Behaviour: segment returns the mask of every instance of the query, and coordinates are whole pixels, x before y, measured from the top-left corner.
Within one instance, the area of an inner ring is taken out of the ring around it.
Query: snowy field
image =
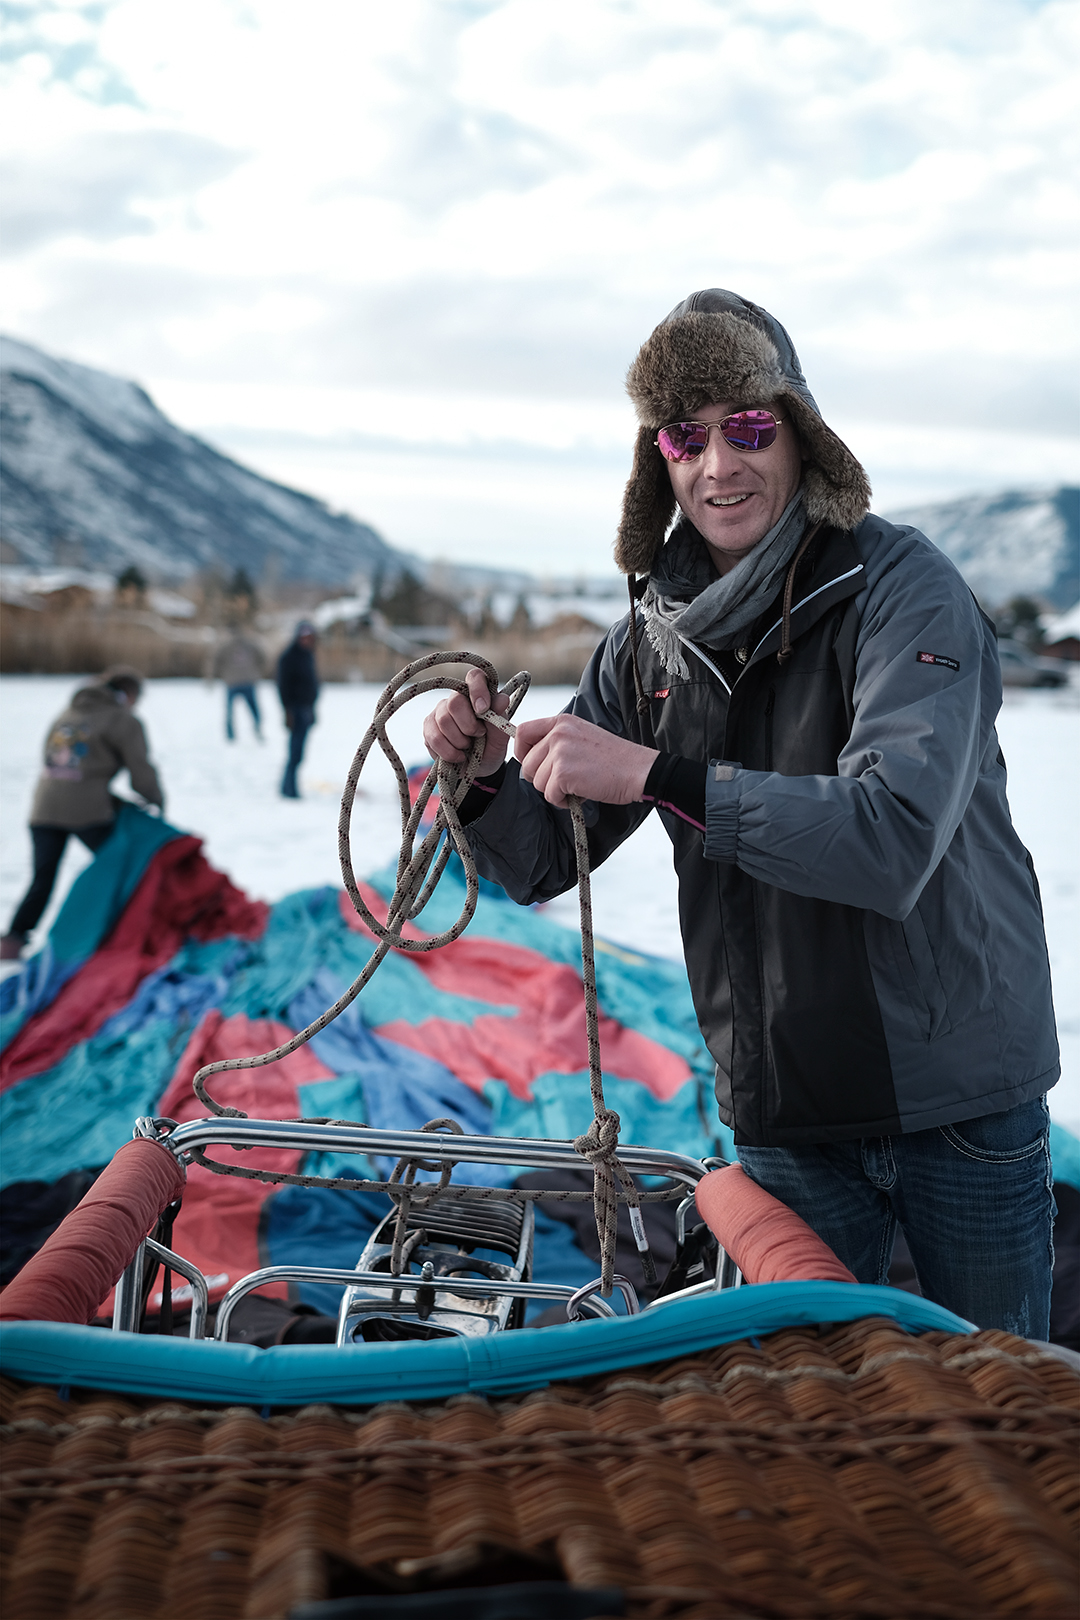
[[[208,858],[251,895],[273,900],[297,889],[340,881],[336,834],[338,801],[353,752],[369,723],[380,688],[363,684],[326,686],[320,696],[318,725],[309,736],[300,801],[282,800],[277,791],[287,741],[274,688],[260,688],[266,742],[255,741],[246,708],[236,705],[237,742],[224,741],[222,690],[195,679],[150,682],[139,709],[164,783],[169,822],[203,837]],[[1080,799],[1080,691],[1075,686],[1061,693],[1008,691],[998,731],[1009,767],[1010,799],[1016,826],[1035,859],[1043,894],[1062,1046],[1063,1079],[1051,1094],[1051,1112],[1065,1126],[1080,1133],[1080,842],[1076,835],[1076,809]],[[45,729],[80,682],[70,677],[5,677],[0,683],[0,801],[3,835],[0,847],[0,910],[5,927],[29,879],[29,841],[25,824]],[[593,878],[597,931],[610,940],[651,953],[678,957],[680,952],[670,848],[657,818],[652,818]],[[397,850],[400,832],[394,778],[377,749],[361,779],[353,823],[354,862],[360,874],[383,865]],[[407,766],[425,760],[420,727],[431,698],[417,700],[393,720],[391,734]],[[65,892],[90,856],[72,839],[43,928],[47,928]],[[525,698],[520,718],[555,713],[570,697],[567,688],[536,688]],[[576,892],[550,905],[548,914],[575,926]]]

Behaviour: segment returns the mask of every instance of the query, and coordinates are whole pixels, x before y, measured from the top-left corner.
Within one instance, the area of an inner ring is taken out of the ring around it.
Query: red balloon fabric
[[[475,997],[517,1009],[513,1016],[480,1013],[467,1024],[434,1017],[415,1024],[399,1018],[379,1026],[379,1035],[448,1063],[460,1080],[479,1091],[491,1079],[502,1081],[516,1098],[530,1099],[535,1078],[549,1072],[574,1074],[589,1066],[581,977],[570,965],[556,962],[530,948],[503,940],[462,937],[434,952],[412,955],[411,960],[434,987],[452,996]],[[661,1101],[669,1101],[691,1076],[685,1058],[600,1011],[599,1030],[606,1073],[640,1081]],[[360,891],[372,914],[383,922],[387,911],[386,901],[368,884],[360,883]],[[371,937],[343,890],[340,901],[342,915],[351,929]],[[427,937],[411,923],[404,930],[405,938]]]
[[[188,936],[210,941],[229,933],[254,938],[264,931],[270,910],[263,902],[253,901],[206,861],[198,838],[183,835],[159,848],[111,934],[47,1007],[25,1024],[0,1058],[0,1090],[52,1068],[77,1043],[90,1038],[111,1017],[127,1004],[144,978],[170,960]]]
[[[268,1262],[261,1251],[260,1230],[264,1206],[275,1190],[271,1183],[219,1176],[195,1163],[188,1168],[183,1205],[173,1228],[174,1248],[197,1264],[207,1278],[211,1299],[221,1296],[233,1282]],[[221,1059],[258,1055],[289,1040],[294,1032],[280,1022],[237,1014],[226,1018],[217,1010],[209,1011],[194,1030],[159,1105],[160,1113],[179,1122],[205,1117],[208,1111],[193,1093],[192,1078],[201,1066]],[[208,1093],[221,1103],[259,1118],[296,1118],[301,1112],[298,1087],[334,1077],[308,1045],[264,1067],[220,1072],[208,1080]],[[233,1150],[225,1146],[208,1149],[208,1158],[253,1169],[294,1172],[300,1168],[301,1151],[288,1149]],[[265,1286],[260,1292],[284,1298],[288,1291],[285,1283]],[[149,1300],[151,1315],[161,1307],[159,1294]]]
[[[699,1213],[749,1283],[801,1280],[832,1280],[855,1283],[857,1279],[801,1217],[750,1179],[737,1162],[707,1174],[696,1186],[695,1200]]]
[[[184,1192],[184,1171],[167,1148],[149,1139],[136,1138],[124,1144],[73,1211],[0,1295],[0,1320],[34,1320],[88,1324],[162,1211]]]

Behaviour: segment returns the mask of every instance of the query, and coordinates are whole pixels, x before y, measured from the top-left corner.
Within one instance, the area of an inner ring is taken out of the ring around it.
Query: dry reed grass
[[[81,674],[120,662],[134,665],[151,678],[207,676],[211,671],[215,649],[228,631],[201,614],[196,620],[177,623],[143,608],[96,604],[91,593],[75,588],[55,593],[43,606],[0,603],[0,672],[7,674]],[[527,668],[537,684],[575,684],[602,634],[597,626],[575,616],[562,619],[540,631],[512,627],[502,632],[478,632],[463,622],[449,626],[445,636],[447,649],[469,649],[489,659],[503,678]],[[367,629],[334,625],[320,637],[317,656],[320,678],[328,682],[361,681],[380,683],[387,681],[412,659],[434,649],[431,642],[389,647]],[[288,635],[248,625],[247,633],[262,644],[269,672]]]

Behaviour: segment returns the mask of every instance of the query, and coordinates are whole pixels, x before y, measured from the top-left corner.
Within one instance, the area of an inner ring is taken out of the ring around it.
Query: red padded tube
[[[749,1283],[794,1280],[817,1280],[858,1281],[822,1239],[793,1211],[751,1180],[737,1162],[709,1173],[696,1185],[695,1200],[699,1213]]]
[[[0,1295],[0,1320],[40,1320],[88,1324],[164,1209],[182,1194],[185,1172],[167,1148],[151,1139],[136,1138],[123,1145],[81,1201]]]

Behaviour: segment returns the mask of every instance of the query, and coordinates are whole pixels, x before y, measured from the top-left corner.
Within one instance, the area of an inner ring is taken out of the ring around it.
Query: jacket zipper
[[[678,639],[714,674],[730,697],[733,689],[720,670],[695,642],[679,634]],[[791,610],[792,615],[823,592],[863,571],[864,565],[860,563],[857,567],[825,583],[793,606]],[[768,637],[783,621],[777,620],[759,640],[737,680],[741,678],[752,662],[757,652]]]
[[[791,610],[791,616],[818,596],[835,585],[854,577],[865,569],[861,563],[854,568],[824,584],[794,605]],[[750,657],[748,664],[752,662],[757,652],[772,633],[784,622],[779,618],[762,636]]]
[[[711,660],[692,640],[679,635],[679,640],[698,657],[698,658],[717,678],[730,698],[732,688],[720,670]]]

